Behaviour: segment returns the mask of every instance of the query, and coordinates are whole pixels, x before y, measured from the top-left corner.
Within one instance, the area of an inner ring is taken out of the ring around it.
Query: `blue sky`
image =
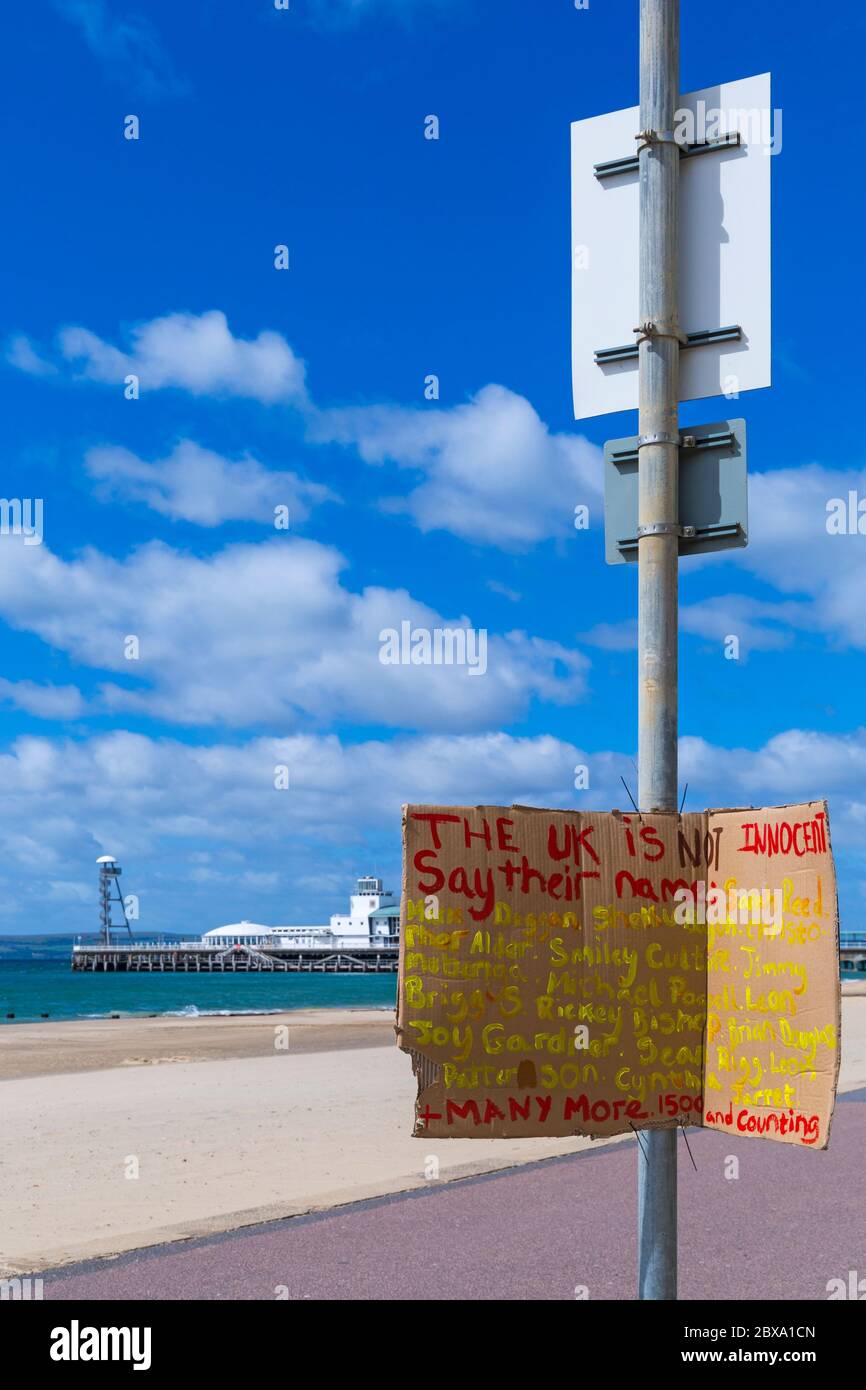
[[[130,5],[124,0],[55,0],[45,8],[17,7],[0,63],[7,129],[2,304],[5,497],[44,499],[43,544],[0,535],[0,613],[3,785],[0,932],[89,929],[95,924],[94,858],[114,852],[141,904],[141,930],[206,929],[222,921],[317,922],[339,910],[355,874],[374,870],[399,887],[400,804],[407,800],[613,807],[636,781],[635,571],[604,566],[600,500],[603,440],[636,432],[636,413],[574,423],[570,395],[569,122],[637,101],[637,0],[543,0],[310,0]],[[865,23],[860,5],[761,7],[733,0],[724,7],[683,5],[683,91],[770,70],[784,121],[783,152],[773,160],[774,385],[737,403],[749,426],[751,543],[746,551],[682,567],[681,776],[691,808],[829,797],[845,930],[863,922],[866,731],[862,728],[864,537],[826,535],[826,499],[866,488],[857,411],[861,196],[850,160],[863,119],[855,104]],[[377,634],[405,620],[428,626],[462,621],[489,632],[488,674],[382,666]],[[721,418],[726,402],[683,405],[683,423]],[[574,532],[573,508],[590,503],[590,533]],[[741,660],[724,660],[726,634],[740,635]],[[573,789],[576,763],[589,765],[590,790]],[[273,508],[290,506],[290,530],[274,530]],[[274,245],[289,246],[290,270],[274,269]],[[140,375],[140,399],[125,400],[123,378]],[[440,117],[440,140],[423,139],[427,114]],[[139,116],[140,139],[122,138],[126,115]],[[439,401],[423,397],[428,374],[440,377]],[[124,657],[126,636],[139,637],[139,660]],[[274,788],[274,767],[286,765],[289,789]]]

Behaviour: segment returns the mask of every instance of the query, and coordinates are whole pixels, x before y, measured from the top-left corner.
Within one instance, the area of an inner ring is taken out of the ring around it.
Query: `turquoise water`
[[[44,1013],[53,1019],[103,1017],[111,1014],[180,1015],[273,1012],[287,1009],[354,1006],[392,1008],[396,1001],[396,975],[311,975],[277,972],[265,974],[138,974],[72,972],[66,962],[26,961],[0,961],[0,1024],[39,1020]],[[866,973],[843,971],[843,978],[866,979]]]
[[[44,1013],[55,1019],[103,1017],[112,1013],[146,1015],[160,1014],[195,1015],[282,1011],[288,1009],[326,1007],[393,1007],[396,1000],[396,975],[307,975],[278,972],[263,974],[126,974],[73,972],[65,962],[23,960],[0,962],[0,1024],[39,1020]]]

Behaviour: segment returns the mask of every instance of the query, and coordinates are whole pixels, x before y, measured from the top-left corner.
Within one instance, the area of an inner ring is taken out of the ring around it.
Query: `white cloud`
[[[862,596],[866,583],[866,535],[835,535],[827,532],[827,503],[835,498],[847,502],[849,491],[866,500],[866,470],[835,470],[814,464],[750,475],[750,543],[745,549],[726,552],[726,558],[790,598],[782,602],[761,601],[741,595],[727,595],[686,611],[686,621],[694,631],[705,618],[718,633],[732,614],[730,632],[747,634],[751,646],[773,648],[782,645],[784,627],[823,633],[836,645],[866,649]]]
[[[51,900],[64,905],[72,901],[90,906],[92,911],[93,895],[93,885],[80,880],[53,879],[45,885],[46,896]]]
[[[47,895],[65,906],[61,924],[67,931],[95,929],[95,881],[90,902],[81,903],[80,882],[100,853],[115,853],[124,867],[124,890],[141,895],[141,930],[181,930],[193,921],[196,931],[240,917],[267,922],[320,922],[343,907],[354,877],[374,868],[399,888],[400,806],[406,802],[600,808],[628,806],[619,775],[634,783],[631,759],[618,751],[592,751],[549,736],[518,738],[503,734],[412,736],[345,744],[332,735],[256,738],[237,744],[194,745],[119,731],[81,740],[22,737],[0,759],[0,920],[8,931],[43,924]],[[865,821],[866,729],[842,737],[790,729],[755,751],[722,748],[693,737],[680,741],[680,779],[690,783],[688,806],[773,804],[828,795],[834,848],[858,863]],[[573,769],[581,762],[590,768],[591,791],[574,792]],[[274,768],[289,767],[289,789],[274,788]],[[182,920],[178,920],[178,884],[183,884]]]
[[[509,602],[516,603],[520,601],[522,596],[519,592],[509,587],[494,579],[488,579],[486,585],[489,590],[509,600]]]
[[[730,592],[680,606],[680,626],[683,631],[721,643],[728,634],[739,636],[744,654],[751,650],[777,651],[790,646],[798,633],[824,634],[835,646],[866,650],[866,628],[862,616],[862,595],[866,587],[866,469],[828,469],[817,463],[749,475],[749,546],[688,560],[690,570],[726,564],[746,571],[778,592],[778,599]],[[633,645],[633,623],[601,624],[581,636],[582,642],[618,650]],[[849,496],[854,493],[853,522],[855,534],[832,534],[827,530],[828,504],[834,499],[850,513]],[[864,535],[857,532],[856,504],[862,499]]]
[[[584,504],[600,507],[603,487],[602,451],[578,435],[552,434],[529,402],[504,387],[490,384],[468,402],[449,409],[379,406],[323,411],[310,418],[310,438],[356,446],[363,460],[374,465],[390,461],[424,476],[406,497],[389,501],[391,509],[408,513],[423,532],[444,529],[466,540],[519,549],[546,538],[573,534],[575,505]]]
[[[866,812],[866,729],[862,728],[845,735],[794,729],[777,734],[758,750],[716,747],[699,737],[685,737],[680,740],[680,780],[690,782],[690,802],[693,788],[708,799],[706,805],[780,804],[828,797],[833,820],[838,815],[849,842],[853,826]]]
[[[424,533],[442,529],[468,541],[521,551],[543,540],[574,535],[575,507],[589,506],[592,522],[601,522],[604,460],[600,449],[579,435],[551,432],[528,400],[500,385],[488,384],[466,403],[447,409],[380,406],[316,410],[307,392],[305,364],[281,334],[263,330],[253,341],[234,337],[221,310],[196,315],[175,312],[134,327],[127,351],[82,327],[68,327],[57,335],[62,356],[83,379],[119,384],[130,374],[139,377],[142,392],[174,386],[196,395],[228,395],[294,406],[306,420],[308,440],[314,444],[337,443],[355,448],[367,464],[394,463],[415,475],[408,495],[383,499],[384,510],[407,514]],[[14,365],[33,374],[54,370],[24,338],[17,338],[6,356]],[[132,456],[114,456],[129,482],[137,468]],[[158,485],[148,495],[157,500],[163,495]]]
[[[233,520],[250,520],[273,526],[275,506],[289,506],[290,527],[307,517],[312,506],[335,498],[326,487],[306,481],[292,471],[269,471],[248,454],[239,460],[230,460],[187,439],[182,439],[168,457],[148,463],[120,446],[103,446],[90,449],[84,458],[88,474],[100,483],[102,495],[142,502],[163,515],[209,527]]]
[[[89,49],[105,66],[106,71],[114,80],[133,87],[149,97],[177,96],[186,93],[187,84],[178,77],[152,26],[141,16],[133,14],[120,15],[110,10],[104,0],[54,0],[55,9],[80,30]]]
[[[196,395],[224,395],[251,398],[266,404],[284,402],[298,406],[306,406],[305,366],[280,333],[264,330],[252,341],[233,336],[223,311],[213,310],[199,314],[173,313],[133,327],[130,350],[125,352],[83,327],[68,327],[58,334],[61,354],[87,378],[108,383],[120,383],[129,375],[139,376],[142,392],[175,386]]]
[[[720,645],[731,635],[738,637],[740,644],[740,658],[744,660],[750,650],[780,650],[790,645],[793,639],[791,627],[809,627],[809,605],[792,602],[784,603],[757,599],[745,594],[726,594],[679,607],[679,630]],[[602,622],[578,636],[583,643],[613,652],[637,650],[638,626],[636,617],[612,623]]]
[[[781,603],[757,599],[744,594],[731,594],[711,598],[680,608],[679,621],[681,630],[721,644],[731,635],[737,636],[741,645],[741,657],[751,650],[781,650],[790,645],[793,639],[792,627],[809,627],[809,605],[791,602]]]
[[[20,335],[13,338],[9,343],[6,350],[5,358],[8,363],[31,375],[40,376],[47,376],[56,374],[57,369],[55,365],[43,358],[37,353],[27,336]]]
[[[124,867],[123,889],[141,896],[141,931],[177,930],[194,921],[196,933],[220,922],[244,917],[271,923],[325,921],[330,912],[342,910],[355,877],[374,866],[399,887],[400,806],[406,801],[574,805],[573,766],[587,755],[554,737],[514,738],[504,735],[409,737],[344,745],[334,736],[254,739],[243,744],[198,746],[117,731],[83,740],[20,737],[0,759],[0,920],[8,931],[44,925],[44,899],[65,900],[64,930],[94,930],[96,923],[95,867],[91,904],[81,905],[78,884],[100,853],[116,854]],[[618,756],[602,754],[594,762],[599,796],[612,795]],[[280,764],[290,769],[288,790],[276,790],[273,770]],[[177,918],[179,882],[184,885],[183,922]]]
[[[475,729],[499,726],[522,716],[533,698],[563,703],[583,696],[588,662],[581,653],[519,631],[489,637],[486,674],[473,676],[466,666],[382,665],[380,633],[408,621],[413,628],[472,627],[467,616],[445,617],[403,591],[372,587],[354,593],[340,581],[345,559],[329,546],[283,535],[260,545],[237,545],[200,559],[154,541],[121,561],[89,549],[72,562],[56,557],[47,546],[25,547],[22,539],[8,536],[0,548],[0,614],[14,627],[32,632],[84,665],[123,676],[123,683],[107,682],[101,691],[104,704],[113,711],[130,710],[180,724],[275,725],[279,726],[339,719],[402,728]],[[123,651],[125,636],[138,638],[139,659],[127,660]]]
[[[628,619],[613,623],[604,622],[595,625],[592,629],[580,634],[580,640],[598,648],[614,652],[636,650],[637,646],[637,619]]]
[[[832,843],[841,882],[842,930],[859,929],[866,904],[866,857],[863,847],[866,824],[866,727],[842,735],[811,730],[789,729],[774,736],[759,749],[729,748],[711,744],[699,737],[683,737],[679,746],[679,784],[689,784],[687,809],[709,806],[744,806],[781,805],[825,798],[828,802]]]
[[[15,682],[0,678],[0,698],[23,710],[40,718],[64,720],[78,718],[85,710],[85,702],[77,686],[40,685],[28,680]]]

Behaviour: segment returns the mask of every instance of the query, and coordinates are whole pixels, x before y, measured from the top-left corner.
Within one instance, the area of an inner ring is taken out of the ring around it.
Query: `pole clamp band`
[[[643,148],[650,148],[655,145],[672,144],[680,147],[681,142],[676,137],[675,133],[671,131],[660,132],[649,129],[638,132],[634,137],[638,142],[638,156]]]
[[[637,448],[639,450],[644,447],[659,444],[668,444],[679,448],[681,443],[681,438],[679,434],[674,435],[664,432],[659,432],[642,435],[638,437]]]
[[[661,536],[674,535],[678,537],[693,538],[695,534],[695,526],[682,526],[678,523],[670,522],[660,522],[638,527],[637,532],[638,539],[651,536]]]
[[[681,331],[678,323],[650,320],[636,326],[633,331],[637,336],[638,345],[642,341],[660,337],[665,337],[676,339],[682,346],[687,346],[689,341],[688,336]]]

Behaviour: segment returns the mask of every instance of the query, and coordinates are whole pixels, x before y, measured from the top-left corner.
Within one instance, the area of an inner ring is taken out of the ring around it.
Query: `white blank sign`
[[[740,132],[741,144],[681,159],[679,284],[680,328],[685,334],[740,326],[742,341],[689,347],[681,353],[681,401],[736,393],[771,385],[770,224],[770,74],[764,74],[682,96],[680,106],[694,114],[696,139]],[[572,341],[574,416],[578,419],[638,408],[638,359],[596,364],[595,351],[635,344],[639,310],[639,175],[633,171],[598,180],[595,165],[637,153],[638,106],[572,124]]]

